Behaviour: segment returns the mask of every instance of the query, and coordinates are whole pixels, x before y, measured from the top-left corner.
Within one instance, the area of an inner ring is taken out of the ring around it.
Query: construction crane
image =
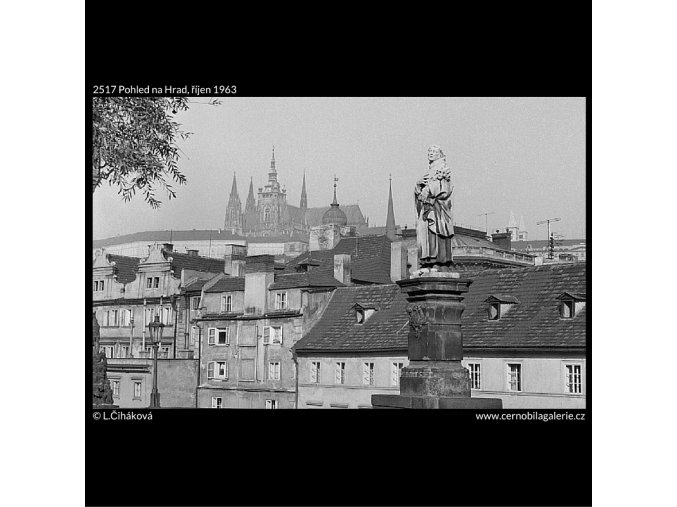
[[[537,222],[536,225],[541,225],[547,222],[548,233],[547,231],[548,236],[549,254],[548,258],[553,260],[554,256],[554,239],[551,235],[550,228],[550,223],[553,222],[560,221],[560,218],[551,218],[541,221]]]
[[[487,216],[491,214],[495,214],[495,212],[491,211],[492,212],[487,212],[478,214],[477,216],[484,216],[485,218],[485,231],[489,236],[488,221]]]

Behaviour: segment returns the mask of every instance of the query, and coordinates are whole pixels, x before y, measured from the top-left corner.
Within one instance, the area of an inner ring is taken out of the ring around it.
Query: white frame
[[[335,361],[335,372],[334,385],[346,385],[346,361]],[[337,380],[341,380],[338,383]]]
[[[232,312],[232,294],[226,294],[221,296],[221,313],[225,313]]]
[[[221,328],[213,327],[209,327],[208,330],[208,346],[230,346],[230,327]],[[225,343],[219,343],[219,333],[223,330],[226,334],[225,339]],[[212,337],[212,331],[214,331],[214,335]]]
[[[362,384],[369,386],[375,386],[375,362],[371,361],[363,361],[362,376]],[[369,378],[365,378],[368,374]]]
[[[278,409],[278,400],[272,399],[267,399],[266,402],[266,409]]]
[[[222,409],[223,407],[223,398],[221,397],[212,396],[212,408]],[[221,406],[217,406],[220,404],[216,403],[214,403],[218,400],[219,400]]]
[[[113,393],[113,397],[118,397],[119,399],[120,393],[120,379],[118,378],[112,378],[110,379],[112,392]],[[117,385],[117,394],[115,388]]]
[[[467,362],[467,367],[469,371],[470,383],[471,390],[482,390],[482,364],[478,361],[474,360]],[[477,373],[479,387],[473,387],[474,384],[473,371],[470,366],[476,366],[478,370]],[[512,363],[515,364],[517,363]]]
[[[287,310],[288,308],[288,293],[286,292],[280,292],[275,294],[275,309],[278,310]]]
[[[404,361],[391,361],[390,367],[391,387],[398,387],[400,384],[401,371],[404,367]],[[396,373],[396,380],[397,381],[393,382],[393,374]],[[397,365],[403,365],[400,367]]]
[[[281,378],[281,363],[278,359],[278,361],[269,361],[268,364],[268,380],[280,380]],[[278,374],[275,376],[276,375],[271,375],[271,372]],[[275,369],[274,365],[278,365]]]
[[[563,363],[562,367],[563,373],[563,390],[564,394],[579,395],[584,394],[583,375],[584,370],[582,362],[574,361],[567,361]],[[579,381],[580,391],[578,392],[569,391],[568,388],[569,385],[568,380],[568,371],[567,369],[570,365],[572,368],[572,374],[575,379],[575,373],[573,372],[573,368],[578,367],[580,370],[578,375]]]
[[[192,296],[190,300],[190,310],[192,311],[196,311],[199,309],[200,305],[200,301],[201,297],[199,296]],[[195,304],[197,301],[197,305]]]
[[[228,361],[223,360],[221,361],[211,361],[207,363],[207,379],[226,380],[229,378],[229,372]],[[224,374],[219,373],[220,367],[217,365],[224,364]],[[212,375],[209,374],[210,366],[212,370]]]
[[[321,383],[321,361],[311,361],[310,378],[310,383],[319,384]],[[315,377],[315,380],[312,378]]]
[[[524,392],[524,374],[523,363],[520,361],[506,361],[506,392]],[[519,389],[515,390],[510,387],[511,383],[510,368],[513,364],[519,366]]]
[[[133,392],[132,390],[133,398],[134,399],[142,399],[142,380],[132,379],[133,387]],[[137,397],[136,390],[137,384],[139,387],[139,394]]]

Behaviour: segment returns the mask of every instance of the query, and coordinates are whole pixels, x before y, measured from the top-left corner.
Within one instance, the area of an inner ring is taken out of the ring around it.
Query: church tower
[[[306,185],[305,172],[304,170],[302,189],[300,201],[300,207],[303,211],[307,209],[307,200]]]
[[[395,222],[393,202],[392,195],[392,177],[390,177],[389,194],[388,203],[388,207],[386,223],[386,234],[389,239],[394,240],[396,239],[396,226]]]
[[[272,155],[268,177],[268,182],[263,188],[259,188],[258,196],[259,232],[264,235],[273,235],[280,234],[286,231],[288,225],[286,219],[287,215],[286,189],[281,189],[277,177],[276,164],[273,145]]]
[[[229,230],[234,234],[240,233],[242,225],[242,214],[241,203],[237,189],[236,176],[234,172],[232,186],[225,217],[224,229]]]

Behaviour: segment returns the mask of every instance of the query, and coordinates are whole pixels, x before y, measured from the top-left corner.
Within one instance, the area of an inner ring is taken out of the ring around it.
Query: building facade
[[[470,370],[472,397],[502,398],[504,408],[585,408],[587,383],[586,374],[586,265],[571,264],[479,271],[467,274],[473,281],[464,300],[465,310],[462,317],[464,344],[464,366]],[[409,327],[406,300],[396,284],[337,288],[318,322],[294,347],[298,365],[299,387],[299,408],[370,408],[371,394],[399,394],[399,371],[408,364],[407,353]]]
[[[195,406],[195,394],[198,365],[189,355],[176,354],[183,342],[179,333],[179,316],[178,307],[179,295],[186,278],[213,277],[215,273],[222,272],[224,265],[222,261],[174,252],[171,243],[154,246],[145,259],[108,254],[105,250],[98,250],[93,266],[93,301],[95,316],[99,325],[99,348],[106,354],[108,369],[115,404],[122,408],[149,407],[152,384],[153,348],[148,326],[157,316],[164,326],[161,343],[158,349],[158,384],[161,395],[165,395],[161,400],[162,406]]]

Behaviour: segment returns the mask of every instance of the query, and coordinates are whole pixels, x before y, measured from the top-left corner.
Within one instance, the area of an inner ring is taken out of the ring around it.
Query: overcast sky
[[[192,97],[190,110],[177,114],[175,119],[193,136],[179,143],[183,153],[178,166],[187,178],[187,185],[177,186],[177,198],[170,200],[158,194],[163,201],[160,210],[152,210],[138,194],[131,203],[124,203],[114,188],[105,183],[94,194],[93,238],[97,239],[147,230],[217,229],[223,227],[225,212],[235,171],[240,198],[244,207],[251,176],[255,191],[266,183],[273,144],[279,181],[287,188],[288,203],[299,206],[303,173],[305,169],[309,207],[327,206],[332,200],[334,172],[339,179],[337,191],[339,204],[358,204],[372,226],[385,226],[389,178],[391,173],[396,224],[413,226],[415,219],[413,185],[427,167],[426,149],[432,144],[441,145],[453,174],[455,223],[485,229],[484,211],[488,213],[489,230],[505,229],[512,209],[518,222],[522,214],[530,239],[546,239],[546,227],[535,222],[558,216],[562,220],[551,225],[552,231],[570,239],[585,238],[585,98],[243,98],[221,98],[221,106],[198,104],[208,99]]]

